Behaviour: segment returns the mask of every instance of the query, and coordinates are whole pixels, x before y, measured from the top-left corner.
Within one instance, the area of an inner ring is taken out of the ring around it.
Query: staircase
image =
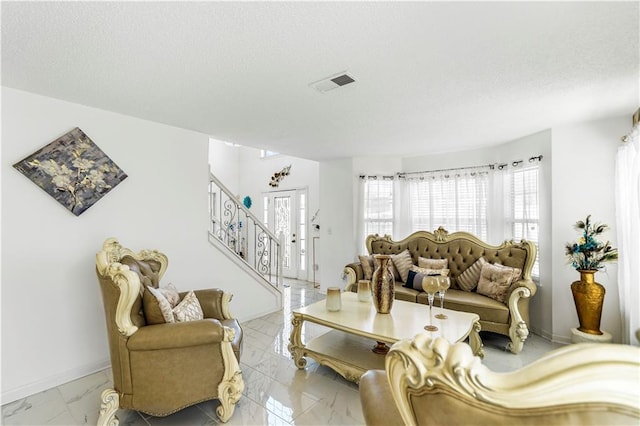
[[[258,282],[278,295],[279,305],[282,306],[282,254],[280,240],[255,216],[212,174],[210,174],[209,193],[210,226],[209,233],[209,241],[249,274]]]

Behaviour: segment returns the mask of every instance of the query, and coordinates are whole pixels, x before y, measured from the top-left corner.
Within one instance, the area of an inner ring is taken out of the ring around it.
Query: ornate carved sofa
[[[455,310],[479,314],[482,330],[494,332],[509,336],[511,341],[508,346],[509,351],[516,354],[520,352],[529,333],[529,300],[536,292],[536,285],[531,279],[531,272],[536,256],[536,248],[534,244],[524,240],[520,242],[506,241],[498,246],[487,244],[471,234],[463,232],[449,233],[442,227],[432,233],[424,231],[415,232],[401,241],[393,241],[390,236],[369,235],[366,240],[366,248],[370,254],[397,254],[407,249],[410,253],[414,264],[418,264],[418,257],[433,259],[447,259],[452,288],[447,291],[444,301],[445,308]],[[473,291],[464,291],[458,288],[456,279],[482,256],[489,262],[520,269],[522,274],[509,288],[504,303]],[[423,292],[406,287],[396,279],[395,292],[396,299],[428,304],[428,296]],[[347,264],[343,271],[347,278],[346,291],[357,291],[357,282],[365,277],[361,262]]]
[[[167,256],[155,250],[146,250],[136,253],[124,247],[114,238],[105,240],[102,250],[96,254],[96,268],[103,301],[109,345],[114,387],[103,392],[98,425],[117,425],[116,412],[118,408],[135,410],[162,417],[203,401],[219,399],[220,403],[215,412],[224,423],[231,417],[244,388],[244,383],[239,367],[242,339],[242,330],[237,320],[230,315],[229,305],[232,295],[218,289],[194,290],[204,319],[181,322],[165,323],[160,312],[150,312],[153,304],[147,300],[154,297],[148,287],[158,289],[160,281],[168,266]],[[186,293],[179,293],[179,299],[184,301]]]
[[[385,370],[370,370],[361,377],[359,392],[366,424],[370,426],[417,425],[504,425],[508,424],[529,425],[636,425],[640,423],[640,348],[613,344],[582,344],[570,345],[551,352],[529,365],[511,373],[494,373],[482,364],[479,357],[474,357],[470,347],[464,343],[451,344],[441,337],[433,340],[426,332],[410,340],[400,341],[393,345],[385,359]]]

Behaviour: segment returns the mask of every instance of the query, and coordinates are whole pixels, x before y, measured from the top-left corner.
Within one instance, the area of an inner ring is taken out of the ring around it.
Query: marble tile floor
[[[284,310],[242,323],[245,334],[241,366],[245,383],[243,395],[228,425],[364,425],[357,385],[345,380],[332,370],[309,359],[305,370],[298,370],[294,365],[287,350],[288,340],[291,329],[290,318],[291,310],[325,298],[311,283],[300,281],[287,281],[284,293]],[[102,390],[111,386],[111,370],[107,369],[2,406],[2,425],[96,425]],[[517,356],[505,351],[508,338],[490,333],[481,333],[486,353],[483,363],[493,370],[503,372],[511,371],[528,364],[550,350],[559,346],[531,333],[522,352]],[[163,418],[155,417],[133,411],[119,410],[117,415],[121,425],[159,426],[164,425],[221,425],[215,414],[218,401],[207,401]],[[303,339],[309,339],[323,333],[327,329],[310,323],[305,323]]]

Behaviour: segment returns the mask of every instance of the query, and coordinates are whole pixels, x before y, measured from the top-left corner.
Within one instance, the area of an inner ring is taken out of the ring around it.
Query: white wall
[[[323,292],[326,292],[326,288],[334,286],[344,288],[345,284],[341,278],[344,267],[356,255],[354,242],[356,237],[356,232],[354,220],[354,202],[355,198],[353,184],[354,176],[353,163],[351,159],[338,159],[320,162],[320,200],[322,208],[321,216],[320,261],[321,266],[320,273],[320,286]]]
[[[222,141],[210,139],[209,144],[209,161],[210,169],[215,176],[231,191],[235,194],[239,192],[240,179],[239,158],[239,147],[229,145]]]
[[[573,242],[580,236],[573,228],[574,223],[590,214],[593,220],[608,224],[611,229],[602,237],[611,241],[612,246],[616,247],[615,182],[615,157],[620,141],[620,137],[628,132],[631,126],[630,116],[623,116],[602,120],[552,128],[553,184],[552,207],[552,269],[553,291],[553,339],[560,341],[570,341],[570,329],[579,326],[569,284],[579,279],[579,274],[567,264],[564,252],[564,245],[568,242]],[[620,342],[620,321],[617,282],[617,263],[607,265],[606,272],[597,273],[595,279],[606,288],[601,325],[601,329],[612,334],[615,342]]]
[[[233,293],[232,312],[240,319],[248,319],[278,309],[275,298],[257,284],[253,284],[242,271],[207,242],[208,214],[208,136],[197,133],[11,89],[2,88],[2,374],[2,399],[5,403],[71,380],[104,367],[109,363],[103,309],[94,267],[95,256],[105,238],[114,236],[131,249],[157,248],[165,252],[171,261],[164,282],[172,282],[180,289],[218,287]],[[77,126],[80,128],[130,176],[81,216],[76,217],[13,168],[12,164]]]

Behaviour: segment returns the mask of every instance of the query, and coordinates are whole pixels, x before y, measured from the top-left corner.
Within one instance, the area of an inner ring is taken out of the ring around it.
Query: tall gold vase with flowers
[[[577,221],[574,228],[582,233],[582,237],[575,243],[566,244],[566,254],[570,263],[580,274],[580,280],[573,282],[571,288],[580,325],[578,330],[585,333],[596,335],[602,335],[600,324],[605,293],[605,288],[594,280],[595,273],[605,267],[604,263],[616,261],[618,257],[617,249],[611,247],[610,242],[603,243],[596,238],[608,229],[607,224],[592,223],[590,214],[585,221]]]

